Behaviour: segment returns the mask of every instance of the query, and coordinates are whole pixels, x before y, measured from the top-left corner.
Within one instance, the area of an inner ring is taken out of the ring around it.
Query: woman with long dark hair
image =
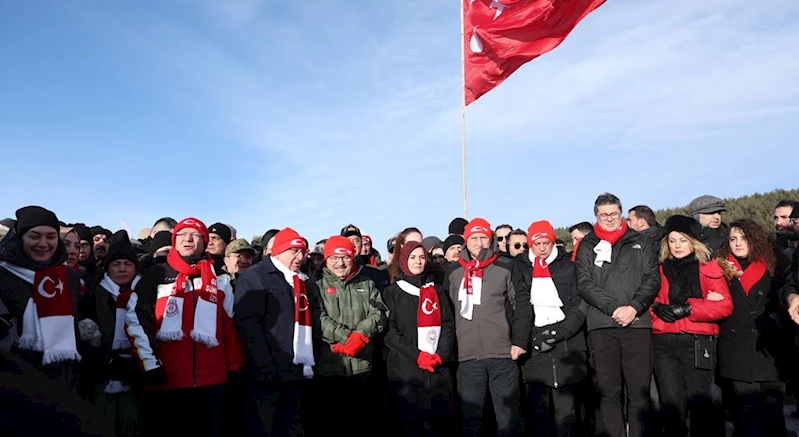
[[[718,262],[727,278],[734,307],[732,314],[720,323],[719,346],[719,375],[728,380],[735,398],[733,420],[736,435],[749,437],[766,436],[784,436],[786,431],[783,409],[785,385],[778,371],[778,361],[781,357],[780,328],[778,322],[781,309],[778,291],[785,282],[781,269],[777,268],[776,247],[773,235],[752,220],[742,219],[730,223],[728,242],[718,252]]]
[[[691,217],[676,215],[666,221],[661,243],[660,262],[661,287],[651,309],[653,328],[654,371],[661,402],[662,436],[667,437],[688,435],[687,421],[690,414],[690,435],[695,436],[711,435],[722,428],[723,423],[713,423],[711,393],[716,357],[716,346],[719,329],[717,321],[730,315],[734,308],[727,283],[719,265],[711,260],[710,250],[700,241],[701,225]]]

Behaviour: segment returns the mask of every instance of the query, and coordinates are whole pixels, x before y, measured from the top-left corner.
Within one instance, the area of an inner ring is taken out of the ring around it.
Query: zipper
[[[558,389],[559,383],[558,385],[557,370],[556,361],[554,357],[552,359],[552,363],[554,382],[554,388]]]
[[[197,346],[196,341],[192,340],[193,348],[193,352],[192,375],[192,385],[195,389],[197,386],[196,370],[197,360]],[[192,287],[194,311],[196,312],[197,298],[196,290],[194,288],[194,283],[192,279],[188,281],[191,282]],[[196,313],[194,315],[196,318]]]

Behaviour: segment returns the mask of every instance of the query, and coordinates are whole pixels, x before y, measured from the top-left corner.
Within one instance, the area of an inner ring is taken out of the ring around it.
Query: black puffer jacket
[[[636,309],[639,321],[626,327],[636,329],[651,329],[652,325],[649,309],[659,291],[660,283],[659,262],[652,249],[650,239],[632,230],[628,229],[612,248],[611,262],[598,267],[594,262],[597,256],[594,249],[601,240],[592,232],[581,241],[576,260],[577,282],[580,297],[590,305],[587,316],[587,331],[605,328],[621,328],[612,318],[613,312],[619,307],[629,305]]]
[[[586,345],[584,328],[587,306],[579,296],[576,282],[574,264],[561,249],[549,268],[560,298],[563,304],[562,310],[566,317],[564,321],[543,327],[533,326],[530,335],[531,340],[545,330],[568,333],[568,339],[555,344],[554,348],[549,351],[541,353],[535,352],[530,345],[524,349],[530,351],[521,360],[523,379],[527,382],[539,382],[555,388],[565,385],[584,381],[587,375]],[[513,281],[515,289],[531,289],[533,265],[529,258],[529,252],[526,251],[516,256]]]

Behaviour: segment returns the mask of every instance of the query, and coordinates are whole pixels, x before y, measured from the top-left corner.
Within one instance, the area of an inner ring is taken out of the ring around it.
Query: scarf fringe
[[[184,337],[184,333],[181,331],[177,331],[169,332],[159,331],[156,336],[156,339],[163,341],[181,341]]]
[[[303,375],[306,379],[310,379],[313,378],[314,374],[313,369],[311,365],[303,365]]]
[[[37,351],[41,352],[44,348],[42,340],[35,337],[21,337],[18,344],[20,349],[25,350],[33,351]]]
[[[129,340],[125,339],[117,339],[119,340],[114,340],[112,346],[112,350],[128,349],[131,348],[131,344]]]
[[[106,386],[103,391],[108,394],[117,394],[129,392],[131,389],[131,387],[123,384],[119,381],[115,380],[110,380]]]
[[[195,330],[192,330],[190,335],[193,340],[198,343],[201,343],[209,347],[215,347],[219,345],[218,341],[215,337],[205,334],[199,332]]]
[[[46,365],[66,361],[80,361],[82,357],[80,355],[76,350],[71,350],[68,349],[64,350],[51,350],[44,353],[42,364]]]

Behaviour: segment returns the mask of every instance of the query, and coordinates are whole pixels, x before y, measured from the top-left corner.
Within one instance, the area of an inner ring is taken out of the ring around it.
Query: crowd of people
[[[220,222],[208,226],[198,218],[162,218],[136,238],[96,226],[60,222],[54,211],[28,205],[0,223],[0,376],[0,432],[4,435],[74,435],[315,436],[319,435],[476,436],[725,436],[727,420],[732,422],[737,436],[786,436],[782,399],[799,378],[793,369],[799,308],[799,250],[799,203],[785,199],[774,207],[775,231],[743,217],[726,224],[724,200],[706,194],[691,201],[688,215],[673,215],[660,226],[651,208],[641,205],[625,211],[619,198],[606,192],[593,203],[594,221],[572,225],[570,252],[547,220],[535,220],[524,230],[505,224],[493,228],[485,219],[453,219],[443,240],[409,226],[387,241],[385,261],[370,237],[352,224],[314,245],[292,228],[274,229],[251,241],[237,237],[235,227]]]

